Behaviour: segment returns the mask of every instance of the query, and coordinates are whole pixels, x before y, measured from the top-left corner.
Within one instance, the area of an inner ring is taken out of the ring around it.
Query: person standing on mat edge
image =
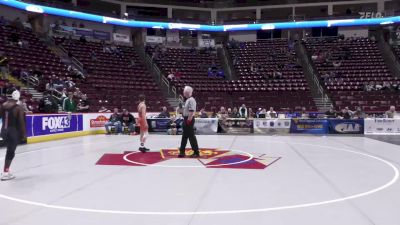
[[[140,150],[143,154],[144,153],[150,150],[144,146],[147,138],[148,136],[148,125],[146,115],[146,110],[145,97],[144,95],[140,95],[139,98],[140,102],[138,106],[138,122],[140,126],[140,142],[139,152]]]
[[[183,116],[184,120],[182,125],[183,129],[181,144],[179,151],[180,151],[178,157],[181,158],[185,157],[185,149],[187,144],[187,140],[189,139],[192,149],[194,153],[190,157],[196,158],[200,156],[200,154],[194,128],[195,120],[194,116],[196,111],[196,102],[194,98],[192,97],[193,89],[193,88],[189,86],[185,86],[183,92],[183,94],[186,99],[185,103],[183,107]]]
[[[6,154],[3,174],[1,176],[1,181],[11,180],[15,178],[10,172],[10,167],[13,159],[14,159],[17,146],[19,144],[26,139],[25,124],[25,115],[22,107],[17,104],[20,97],[20,92],[16,90],[12,92],[11,98],[0,106],[0,114],[2,121],[1,135],[5,143],[7,150]]]

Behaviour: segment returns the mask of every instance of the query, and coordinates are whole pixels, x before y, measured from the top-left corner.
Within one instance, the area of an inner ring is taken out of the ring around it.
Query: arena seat
[[[338,109],[348,106],[352,108],[360,106],[366,111],[384,111],[388,109],[390,105],[400,105],[400,93],[391,90],[369,91],[364,91],[364,86],[371,82],[378,84],[383,84],[383,82],[388,82],[392,85],[400,84],[399,79],[391,75],[375,42],[367,38],[362,38],[340,39],[336,37],[334,38],[327,38],[307,39],[306,46],[310,56],[330,52],[330,57],[331,61],[341,61],[341,65],[335,68],[332,63],[328,63],[323,59],[318,59],[314,60],[314,64],[319,74],[320,78],[332,101]],[[335,76],[329,79],[323,79],[323,74],[330,74],[332,71]]]
[[[137,111],[137,105],[140,94],[145,94],[148,108],[148,111],[160,111],[161,107],[165,106],[169,106],[160,89],[151,75],[145,68],[138,56],[134,48],[126,46],[118,46],[121,53],[118,55],[103,52],[103,44],[99,42],[89,41],[85,43],[78,40],[64,41],[59,37],[56,41],[81,62],[83,63],[85,69],[88,71],[87,80],[80,84],[82,91],[87,94],[92,101],[97,102],[101,101],[103,105],[108,108],[119,107],[125,108],[131,111]],[[96,55],[96,61],[92,60],[91,55],[92,50]],[[131,66],[131,60],[134,60],[135,65]],[[98,104],[97,108],[101,107]]]

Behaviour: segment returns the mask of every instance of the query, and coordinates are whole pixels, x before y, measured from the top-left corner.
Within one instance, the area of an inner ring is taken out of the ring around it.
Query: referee
[[[192,156],[190,157],[196,158],[200,156],[197,140],[195,135],[194,128],[195,120],[194,115],[196,111],[196,102],[194,98],[192,97],[193,89],[193,88],[189,86],[185,86],[184,91],[183,89],[183,94],[186,99],[185,103],[183,107],[183,116],[184,120],[182,125],[183,127],[183,131],[180,149],[179,148],[180,153],[179,153],[178,157],[181,158],[185,157],[185,150],[187,143],[188,138],[189,140],[192,148],[194,152]]]

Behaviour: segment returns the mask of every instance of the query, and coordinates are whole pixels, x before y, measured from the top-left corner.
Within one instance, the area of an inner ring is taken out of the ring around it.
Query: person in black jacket
[[[129,131],[131,134],[135,132],[135,119],[133,115],[129,113],[130,112],[126,109],[123,109],[123,112],[120,118],[122,126],[124,127],[128,127]]]
[[[51,93],[47,91],[44,93],[44,97],[40,100],[39,107],[39,112],[42,113],[58,113],[59,106],[58,105],[57,100],[50,94]]]

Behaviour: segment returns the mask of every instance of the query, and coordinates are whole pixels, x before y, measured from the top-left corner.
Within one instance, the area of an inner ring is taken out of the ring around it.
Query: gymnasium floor
[[[77,225],[133,225],[254,225],[258,224],[289,225],[396,225],[400,224],[400,185],[399,180],[400,146],[364,137],[320,136],[197,136],[204,155],[199,159],[176,159],[175,154],[180,141],[180,136],[150,135],[148,147],[154,152],[144,154],[136,152],[138,144],[138,136],[112,136],[98,135],[20,146],[12,169],[17,179],[0,183],[0,225]],[[5,150],[1,149],[0,156],[2,166]]]

